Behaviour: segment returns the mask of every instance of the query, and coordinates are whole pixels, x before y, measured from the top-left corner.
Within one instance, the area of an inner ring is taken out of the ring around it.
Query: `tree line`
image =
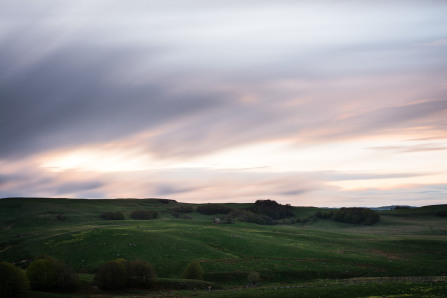
[[[242,209],[236,209],[220,204],[205,204],[198,206],[195,210],[191,205],[180,204],[171,208],[172,214],[175,218],[192,219],[186,214],[195,211],[201,214],[208,215],[222,215],[220,218],[220,223],[234,223],[235,221],[246,222],[264,225],[272,225],[284,223],[305,223],[310,220],[323,219],[331,219],[340,222],[355,224],[373,225],[380,220],[380,216],[376,211],[366,208],[341,208],[337,210],[324,211],[320,210],[309,218],[301,219],[296,219],[291,204],[284,205],[272,200],[257,200],[252,206]],[[135,210],[130,213],[130,218],[137,220],[145,220],[159,218],[158,211],[139,210]],[[122,212],[106,212],[101,215],[102,218],[110,220],[122,220],[126,218]],[[445,216],[444,212],[440,212],[438,216]]]
[[[62,261],[49,256],[39,256],[24,270],[10,263],[4,262],[0,262],[0,297],[22,297],[27,295],[26,293],[29,289],[44,292],[63,292],[67,293],[79,291],[83,286],[80,281],[77,273],[76,273]],[[116,259],[104,263],[96,272],[92,283],[99,288],[106,291],[120,291],[128,288],[155,289],[157,285],[157,276],[153,265],[143,260],[134,260],[130,261],[123,259]],[[186,266],[181,274],[182,279],[195,280],[203,280],[204,275],[204,271],[199,262],[192,262]]]
[[[380,221],[380,217],[377,211],[366,208],[355,208],[357,207],[347,208],[343,207],[335,211],[324,212],[320,210],[314,215],[318,218],[325,219],[332,219],[339,222],[349,223],[353,224],[357,224],[372,225]]]

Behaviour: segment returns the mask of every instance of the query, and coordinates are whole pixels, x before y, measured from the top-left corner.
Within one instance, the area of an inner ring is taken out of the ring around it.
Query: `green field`
[[[438,211],[447,209],[447,205],[442,205],[400,210],[380,211],[380,222],[372,226],[345,224],[326,219],[317,219],[311,216],[319,209],[310,207],[294,207],[295,218],[307,219],[306,224],[300,223],[270,226],[238,222],[231,224],[212,224],[212,220],[218,215],[204,215],[196,212],[186,213],[191,219],[177,219],[172,214],[172,209],[179,204],[155,199],[139,200],[134,199],[102,200],[17,198],[0,200],[1,235],[0,240],[0,260],[13,263],[24,268],[37,256],[44,254],[64,260],[67,264],[83,275],[86,283],[98,268],[107,261],[119,258],[130,260],[141,259],[153,264],[160,280],[180,280],[184,266],[194,261],[199,261],[205,272],[205,280],[216,284],[216,290],[185,290],[173,292],[177,296],[191,295],[223,297],[227,296],[238,297],[314,297],[354,297],[392,295],[396,297],[410,296],[443,297],[447,290],[447,218],[435,215]],[[151,220],[131,220],[129,214],[135,210],[150,210],[159,212],[159,218]],[[246,290],[247,276],[250,271],[257,271],[261,277],[261,286]],[[120,211],[125,214],[126,220],[106,220],[100,217],[102,212]],[[150,295],[165,295],[167,290],[131,293],[132,297]],[[247,208],[248,204],[225,204],[234,208]]]

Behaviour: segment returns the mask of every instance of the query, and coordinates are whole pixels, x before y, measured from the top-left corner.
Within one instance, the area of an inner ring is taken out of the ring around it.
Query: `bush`
[[[135,260],[133,261],[129,261],[125,262],[127,273],[127,282],[128,286],[135,287],[140,287],[149,288],[153,286],[156,280],[156,276],[154,268],[151,264],[141,260]]]
[[[28,280],[22,270],[12,264],[5,262],[0,262],[0,297],[21,297],[26,289],[28,288]]]
[[[125,261],[121,260],[113,260],[115,261],[110,261],[102,265],[99,269],[95,275],[94,279],[94,283],[100,288],[104,290],[111,290],[111,291],[124,289],[126,287],[128,275],[126,270]]]
[[[125,218],[124,214],[121,212],[106,212],[102,214],[101,217],[107,220],[124,220]]]
[[[155,211],[137,210],[133,210],[130,216],[132,219],[141,220],[147,220],[151,219],[158,218],[158,213]]]
[[[447,210],[441,210],[437,212],[437,215],[443,217],[447,217]]]
[[[220,214],[227,214],[233,210],[232,208],[224,206],[225,205],[211,204],[206,204],[198,207],[197,208],[197,212],[207,215]]]
[[[199,262],[194,262],[185,267],[182,277],[186,279],[195,279],[199,280],[203,279],[204,272]]]
[[[68,266],[63,261],[45,256],[38,258],[29,265],[27,269],[27,275],[32,289],[41,290],[51,290],[55,289],[63,291],[73,291],[79,288],[80,282],[77,274]]]

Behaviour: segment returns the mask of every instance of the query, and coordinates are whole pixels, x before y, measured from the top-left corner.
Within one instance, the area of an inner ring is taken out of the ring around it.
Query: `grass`
[[[408,282],[395,282],[394,288],[374,283],[370,285],[338,285],[331,281],[350,278],[409,276],[447,276],[447,218],[436,216],[437,211],[447,209],[446,205],[388,211],[381,211],[381,221],[373,226],[353,225],[326,220],[311,220],[305,224],[266,226],[244,223],[212,225],[212,220],[216,215],[205,215],[195,212],[187,213],[192,219],[177,219],[172,216],[172,209],[175,204],[155,199],[147,200],[124,199],[118,200],[84,200],[19,198],[0,200],[0,261],[8,261],[25,268],[36,256],[47,254],[63,260],[77,271],[83,273],[81,280],[86,284],[91,283],[93,274],[103,263],[116,258],[141,259],[153,263],[160,280],[178,280],[185,266],[194,261],[200,262],[205,271],[205,280],[222,285],[226,290],[222,292],[215,291],[212,295],[251,296],[318,296],[325,297],[329,286],[331,293],[348,293],[353,296],[384,295],[402,295],[397,289],[407,287],[407,294],[416,296],[427,290],[428,296],[436,292],[437,286],[412,282],[414,290],[408,291]],[[138,209],[158,211],[160,218],[153,220],[131,220],[129,216],[132,211]],[[246,286],[249,271],[256,271],[260,273],[264,287],[252,289],[227,289]],[[311,217],[318,209],[310,207],[294,207],[296,218]],[[99,215],[109,211],[122,211],[127,220],[103,220]],[[266,285],[280,284],[311,283],[312,287],[275,289]],[[234,208],[245,208],[248,204],[225,204]],[[328,280],[324,286],[314,282],[321,279]],[[445,282],[436,284],[445,290]],[[209,295],[202,291],[198,295]]]

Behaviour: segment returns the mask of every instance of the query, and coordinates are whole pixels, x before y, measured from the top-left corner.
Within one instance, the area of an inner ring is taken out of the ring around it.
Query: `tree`
[[[68,266],[63,261],[46,256],[41,256],[30,264],[27,269],[27,275],[32,289],[41,290],[47,290],[56,289],[64,291],[71,291],[75,290],[81,285],[77,274]]]
[[[204,272],[199,262],[194,262],[185,267],[183,274],[183,277],[187,279],[199,279],[199,280],[203,279]]]
[[[0,297],[21,297],[26,289],[28,288],[28,280],[22,270],[14,265],[6,262],[0,262]]]
[[[42,258],[34,261],[28,266],[26,274],[30,282],[31,288],[37,290],[47,290],[55,288],[56,284],[56,269],[53,262],[50,259]]]
[[[111,290],[111,291],[124,289],[126,287],[128,276],[124,260],[114,260],[106,263],[101,266],[95,275],[94,280],[95,284],[99,287],[104,290]]]
[[[56,288],[63,291],[73,291],[77,290],[80,286],[80,281],[78,276],[74,271],[72,268],[67,265],[62,261],[61,260],[53,259],[56,270]]]
[[[125,264],[127,272],[127,284],[132,287],[139,287],[150,288],[154,284],[156,279],[156,275],[154,267],[150,263],[140,260],[136,260],[132,261],[126,261]]]

